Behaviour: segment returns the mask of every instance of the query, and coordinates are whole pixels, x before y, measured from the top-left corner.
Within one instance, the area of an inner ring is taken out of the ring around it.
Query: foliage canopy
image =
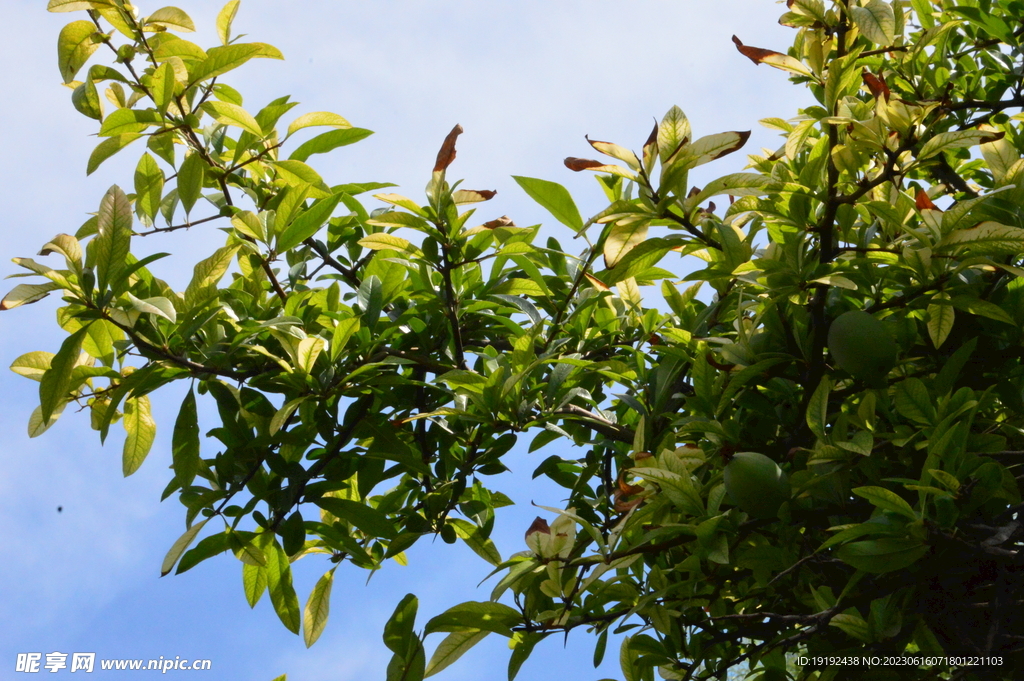
[[[118,420],[124,425],[123,474],[141,467],[156,438],[149,395],[178,380],[190,386],[172,429],[173,477],[165,489],[185,506],[186,531],[170,548],[161,571],[179,573],[228,550],[239,559],[249,604],[268,594],[283,624],[312,645],[326,626],[334,571],[342,560],[373,571],[429,534],[469,545],[499,576],[489,601],[463,603],[416,626],[417,599],[404,598],[386,627],[387,679],[414,681],[440,671],[491,632],[511,639],[510,681],[540,640],[582,627],[596,636],[595,663],[603,658],[609,631],[626,632],[619,656],[626,681],[719,678],[744,661],[758,678],[1020,678],[1024,624],[1020,470],[1024,447],[1024,268],[1024,183],[1021,44],[1024,3],[983,0],[790,0],[780,22],[797,30],[787,54],[734,42],[749,60],[786,71],[818,100],[791,120],[765,119],[785,140],[777,152],[751,156],[749,169],[693,187],[688,172],[743,147],[749,132],[695,135],[679,107],[666,113],[638,154],[612,142],[587,141],[610,161],[567,158],[571,171],[595,171],[610,204],[585,221],[566,188],[547,180],[517,176],[518,185],[586,246],[578,253],[506,217],[472,218],[494,191],[465,189],[447,178],[462,127],[456,126],[441,145],[423,203],[394,193],[372,194],[389,207],[368,211],[359,197],[390,184],[327,184],[309,160],[370,135],[333,112],[289,113],[296,104],[283,96],[253,114],[223,77],[253,58],[283,58],[274,46],[231,38],[239,0],[229,1],[216,19],[221,45],[205,49],[179,36],[195,29],[183,10],[168,6],[146,16],[122,0],[49,0],[50,11],[87,13],[59,33],[58,64],[77,111],[97,121],[101,140],[88,161],[87,173],[138,140],[146,145],[129,192],[114,185],[76,235],[56,234],[39,253],[63,259],[54,269],[26,257],[15,261],[43,282],[17,285],[0,304],[6,310],[60,292],[61,347],[20,356],[11,369],[39,382],[40,403],[29,419],[30,435],[40,435],[73,403],[87,407],[102,440]],[[549,455],[536,470],[565,488],[567,500],[528,528],[523,552],[502,558],[490,538],[496,509],[511,502],[490,486],[507,470],[501,460],[521,437],[532,437],[530,449],[571,441],[576,456]],[[177,292],[158,277],[161,254],[137,259],[132,241],[210,222],[224,229],[224,245],[196,262],[187,289]],[[794,653],[812,657],[850,654],[973,655],[1002,661],[982,669],[939,662],[886,670],[786,664]],[[332,565],[301,607],[289,564],[305,554],[323,554]],[[201,401],[215,406],[219,423],[204,446],[197,415]],[[670,268],[681,258],[704,262],[681,291]],[[113,66],[85,65],[98,50],[109,50]],[[447,633],[428,659],[423,639]],[[710,305],[696,298],[701,285],[715,290]],[[298,144],[298,132],[327,128]]]

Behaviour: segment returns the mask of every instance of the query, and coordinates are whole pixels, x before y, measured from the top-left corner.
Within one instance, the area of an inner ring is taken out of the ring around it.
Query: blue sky
[[[302,1],[243,0],[234,30],[281,48],[287,61],[256,60],[227,78],[253,111],[284,93],[303,103],[295,112],[330,110],[377,134],[314,162],[328,182],[392,181],[409,196],[420,197],[441,140],[456,122],[465,127],[449,177],[466,177],[465,187],[498,190],[499,196],[478,213],[489,218],[507,214],[521,225],[554,222],[522,193],[509,176],[527,174],[568,185],[586,216],[600,210],[602,194],[592,178],[563,168],[564,156],[594,156],[583,134],[639,149],[654,123],[674,103],[686,110],[696,134],[753,129],[747,152],[780,144],[776,134],[757,125],[760,117],[792,117],[809,96],[778,71],[753,64],[737,53],[729,38],[734,32],[746,43],[785,51],[793,33],[775,23],[784,6],[768,0],[685,0],[468,2],[454,0]],[[365,586],[366,573],[346,565],[337,572],[328,629],[311,650],[281,626],[266,599],[251,613],[242,594],[240,563],[226,554],[179,576],[158,579],[162,555],[183,530],[184,512],[174,498],[158,502],[169,475],[169,433],[181,395],[175,389],[153,401],[159,428],[157,445],[140,471],[127,481],[121,477],[119,432],[102,448],[85,415],[69,412],[40,439],[27,439],[26,422],[37,399],[37,384],[5,371],[0,372],[0,425],[6,437],[0,451],[0,523],[4,529],[4,556],[0,569],[0,677],[12,679],[17,652],[95,652],[99,658],[210,658],[216,680],[268,681],[287,671],[290,681],[348,681],[383,678],[389,655],[379,637],[384,622],[402,595],[414,591],[421,599],[421,621],[460,601],[487,599],[491,587],[476,588],[488,568],[465,547],[422,542],[410,552],[410,566],[390,565]],[[56,68],[56,34],[74,15],[45,13],[42,0],[5,2],[6,35],[0,44],[6,96],[0,102],[0,184],[3,200],[0,276],[17,271],[9,257],[31,256],[55,233],[75,231],[112,183],[130,187],[139,149],[129,149],[87,178],[84,172],[97,124],[75,112]],[[499,511],[495,540],[504,556],[523,549],[522,535],[540,504],[561,506],[560,489],[529,477],[544,455],[527,455],[523,445],[511,453],[512,475],[488,482],[517,500],[517,506]],[[593,639],[576,631],[565,646],[553,638],[541,644],[521,672],[521,679],[586,681],[619,676],[614,647],[598,671],[590,663]],[[53,316],[59,300],[49,300],[0,315],[0,365],[30,350],[56,350],[61,340]],[[161,277],[183,288],[195,254],[213,250],[220,233],[200,228],[140,244],[140,250],[172,252],[158,267]],[[493,636],[439,676],[453,681],[503,679],[508,653],[504,640]],[[200,28],[196,43],[216,44],[210,28],[221,2],[179,1]],[[294,565],[301,600],[328,565],[311,556]],[[707,168],[714,176],[738,171],[745,160],[740,153]],[[144,15],[160,5],[145,1]],[[565,236],[555,223],[550,233]]]

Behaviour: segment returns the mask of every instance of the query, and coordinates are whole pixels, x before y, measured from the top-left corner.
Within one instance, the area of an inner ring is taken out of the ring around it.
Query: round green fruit
[[[724,469],[725,489],[732,503],[752,516],[760,518],[768,518],[775,517],[781,504],[790,498],[790,487],[787,475],[773,460],[762,454],[754,452],[737,452],[731,459]]]
[[[884,387],[887,375],[896,364],[898,347],[884,324],[864,311],[850,311],[841,315],[832,322],[828,335],[828,347],[838,366],[854,377],[863,380],[874,387]]]

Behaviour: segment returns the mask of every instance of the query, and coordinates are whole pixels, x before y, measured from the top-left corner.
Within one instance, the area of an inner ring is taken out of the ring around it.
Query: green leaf
[[[131,205],[125,193],[115,184],[108,191],[101,202],[98,214],[97,235],[90,244],[90,254],[94,259],[96,270],[98,289],[104,292],[110,283],[116,280],[120,271],[125,266],[127,257],[130,251],[130,243],[132,228],[132,218]]]
[[[164,182],[164,174],[151,154],[147,153],[142,156],[136,169],[134,179],[136,194],[136,211],[140,217],[152,224],[160,207]]]
[[[219,101],[206,101],[201,108],[218,122],[224,125],[235,126],[260,138],[264,136],[262,129],[254,117],[241,107],[227,102]]]
[[[303,630],[304,640],[307,648],[313,645],[323,632],[329,616],[330,596],[333,583],[333,578],[336,566],[324,574],[318,581],[308,598],[303,617]]]
[[[255,44],[235,44],[211,48],[207,53],[207,57],[192,71],[189,86],[221,75],[235,69],[256,56],[262,51],[262,46]],[[262,137],[261,132],[257,135]]]
[[[666,114],[659,125],[657,136],[660,159],[663,164],[683,145],[688,142],[692,133],[690,124],[685,114],[678,106],[673,106]]]
[[[153,74],[149,90],[156,105],[158,110],[161,114],[165,114],[168,106],[173,100],[176,84],[175,76],[173,68],[169,62],[165,62],[157,68]]]
[[[167,61],[176,58],[180,59],[188,69],[194,70],[198,64],[207,59],[207,52],[194,43],[183,39],[163,40],[154,50],[154,57],[159,62]]]
[[[201,562],[209,558],[229,550],[230,531],[225,531],[204,538],[193,548],[183,555],[174,574],[182,574]]]
[[[512,627],[522,622],[522,615],[511,607],[497,602],[478,602],[470,601],[455,606],[428,621],[424,631],[428,634],[438,632],[462,632],[474,629],[498,634],[511,638],[512,634]]]
[[[418,599],[412,594],[408,594],[399,602],[384,628],[383,640],[388,649],[398,655],[404,655],[411,648],[414,641],[418,643],[413,631],[418,605]]]
[[[267,559],[266,567],[269,593],[275,610],[281,621],[289,631],[298,634],[300,629],[301,617],[299,602],[292,583],[292,577],[288,557],[275,539],[274,541],[266,546],[265,552]]]
[[[828,408],[828,398],[831,391],[831,383],[828,377],[824,375],[813,393],[807,408],[806,419],[807,424],[813,433],[820,439],[825,440],[826,438],[825,426],[827,422]]]
[[[520,278],[512,278],[496,286],[490,291],[492,294],[521,295],[540,297],[544,295],[544,290],[535,282],[530,279]]]
[[[457,534],[475,553],[488,562],[495,566],[501,565],[502,560],[501,556],[493,541],[485,537],[481,528],[466,520],[454,518],[449,518],[446,523],[453,526]]]
[[[954,308],[947,299],[943,298],[944,294],[937,294],[927,308],[927,329],[935,348],[941,347],[953,327],[955,313]]]
[[[302,144],[289,156],[289,160],[306,161],[310,155],[326,153],[340,147],[355,143],[373,134],[370,130],[359,128],[348,128],[329,131],[313,137]]]
[[[928,389],[922,381],[914,376],[899,383],[895,390],[895,405],[898,412],[910,420],[923,424],[931,424],[935,415],[935,410]]]
[[[191,18],[182,10],[176,7],[169,6],[158,9],[148,16],[145,21],[146,26],[156,25],[170,30],[174,30],[182,32],[195,32],[195,26]]]
[[[226,45],[230,42],[230,32],[231,26],[239,8],[240,0],[229,0],[219,12],[216,19],[216,28],[218,36],[223,44]]]
[[[889,510],[904,516],[913,521],[919,518],[911,506],[904,499],[894,492],[885,488],[876,486],[866,486],[851,489],[853,493],[868,500],[871,504],[879,508]]]
[[[330,352],[332,361],[336,360],[341,356],[345,346],[349,340],[358,330],[360,326],[359,318],[353,317],[346,319],[340,320],[334,332],[330,347]]]
[[[172,460],[176,478],[181,487],[185,488],[191,485],[198,471],[200,464],[200,432],[198,424],[196,398],[194,392],[190,389],[183,401],[174,425],[172,440]]]
[[[99,97],[95,82],[90,78],[73,90],[72,99],[72,103],[76,110],[88,117],[97,120],[102,120],[103,107]]]
[[[1001,139],[1005,133],[976,130],[964,130],[940,133],[928,139],[923,146],[918,154],[918,160],[924,160],[945,151],[972,146]]]
[[[523,634],[522,638],[514,648],[509,660],[507,677],[509,681],[514,681],[521,668],[532,652],[537,643],[544,639],[549,634],[532,633],[528,632]],[[599,640],[606,640],[607,629],[602,634]]]
[[[161,566],[161,577],[167,575],[173,569],[175,564],[205,525],[209,521],[209,517],[191,527],[177,539],[166,554]]]
[[[951,303],[955,308],[977,315],[986,317],[993,320],[1013,325],[1015,324],[1014,320],[1007,312],[997,305],[986,300],[967,295],[960,295],[952,298]]]
[[[317,201],[308,209],[303,212],[279,234],[277,241],[277,252],[283,253],[293,248],[314,235],[326,222],[343,197],[342,193],[338,193]]]
[[[152,447],[156,434],[156,424],[151,415],[150,401],[147,396],[143,395],[138,397],[126,400],[123,424],[127,434],[123,449],[122,466],[124,476],[128,477],[139,469]]]
[[[578,232],[583,229],[583,222],[575,203],[568,191],[562,186],[556,183],[544,180],[519,176],[512,177],[528,195],[553,215],[560,222]]]
[[[79,20],[67,24],[60,32],[58,39],[58,64],[61,75],[65,83],[70,83],[81,68],[101,43],[97,38],[96,26],[91,21]]]
[[[84,326],[66,338],[57,354],[52,357],[49,367],[41,378],[39,387],[41,418],[44,422],[49,420],[58,407],[66,402],[71,388],[73,370],[78,362],[82,344],[88,331],[88,326]]]
[[[630,470],[634,475],[657,484],[673,504],[689,515],[699,517],[705,513],[704,503],[699,491],[688,475],[684,475],[663,469],[647,467],[635,467]]]
[[[268,584],[267,569],[262,566],[247,563],[243,565],[243,587],[247,601],[251,608],[254,608],[261,598],[263,594],[267,589]]]
[[[908,567],[926,554],[930,547],[915,539],[890,538],[883,538],[846,544],[834,552],[839,559],[857,569],[868,573],[877,574],[899,570]]]
[[[344,118],[337,114],[329,112],[312,112],[303,115],[294,120],[289,126],[287,133],[289,136],[301,129],[308,127],[321,126],[326,126],[338,128],[352,128],[351,124]]]
[[[87,175],[91,175],[105,160],[118,152],[132,142],[143,136],[139,133],[133,132],[114,135],[104,140],[93,150],[88,161],[87,168]]]
[[[186,156],[179,169],[177,179],[178,196],[186,213],[189,214],[201,195],[204,181],[206,163],[198,153],[193,151]]]
[[[383,512],[355,500],[324,497],[315,501],[317,505],[339,518],[347,521],[368,536],[390,539],[396,537],[397,533],[394,525]]]
[[[112,137],[129,133],[140,133],[150,126],[162,124],[163,118],[159,111],[152,109],[139,110],[127,108],[119,108],[110,114],[104,121],[98,134],[101,137]]]
[[[892,6],[883,0],[870,0],[863,6],[852,5],[848,8],[857,27],[863,35],[876,44],[887,46],[895,44],[895,16]]]
[[[429,677],[441,671],[453,663],[466,652],[486,637],[491,632],[475,630],[470,630],[463,632],[454,632],[449,634],[438,646],[427,665],[424,676]]]
[[[296,353],[296,368],[307,374],[312,374],[316,361],[323,350],[326,342],[323,338],[312,336],[299,341]]]
[[[199,304],[203,304],[216,294],[217,284],[226,272],[239,248],[237,244],[220,248],[209,257],[196,264],[194,268],[193,276],[184,294],[185,308],[190,309]]]

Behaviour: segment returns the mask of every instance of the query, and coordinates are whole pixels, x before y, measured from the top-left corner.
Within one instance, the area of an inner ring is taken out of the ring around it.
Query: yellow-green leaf
[[[375,233],[362,238],[357,243],[365,248],[373,250],[393,250],[405,252],[411,254],[419,254],[420,250],[406,239],[391,234],[383,233]]]
[[[536,296],[537,297],[545,295],[543,289],[535,282],[530,279],[520,278],[514,278],[506,281],[493,288],[490,293],[495,294],[518,295]]]
[[[301,129],[308,127],[321,126],[327,126],[337,128],[352,128],[351,124],[344,118],[337,114],[329,112],[312,112],[303,115],[294,120],[289,126],[287,133],[289,136]]]
[[[650,220],[640,217],[627,220],[622,220],[612,225],[604,244],[603,253],[606,268],[611,269],[631,250],[646,239]]]
[[[266,547],[268,587],[272,603],[282,623],[293,633],[298,634],[301,622],[301,615],[298,600],[292,582],[292,577],[288,557],[276,541]]]
[[[303,402],[308,398],[304,396],[291,400],[283,405],[274,415],[269,426],[269,433],[272,435],[276,434],[285,424],[289,418],[299,406]]]
[[[360,327],[360,321],[358,317],[354,317],[346,319],[340,320],[334,332],[331,344],[330,351],[332,360],[336,360],[341,354],[345,346],[354,333],[356,333]]]
[[[39,436],[52,426],[56,422],[63,411],[66,405],[62,403],[52,412],[48,420],[43,420],[41,407],[36,407],[30,416],[28,424],[27,432],[30,438],[34,438]]]
[[[223,276],[233,259],[235,254],[240,249],[238,245],[221,247],[213,254],[195,265],[193,276],[184,294],[186,308],[190,309],[197,304],[204,302],[215,293],[217,284]]]
[[[252,609],[259,601],[263,594],[267,589],[267,572],[265,567],[256,565],[243,564],[243,586],[247,601]]]
[[[71,83],[80,69],[100,45],[99,40],[95,39],[96,27],[91,21],[79,20],[70,23],[63,28],[58,37],[58,64],[61,75],[65,83]]]
[[[161,566],[161,577],[170,573],[176,563],[198,534],[209,520],[209,517],[191,527],[174,542],[165,556]]]
[[[917,515],[908,502],[894,492],[885,488],[876,486],[865,486],[851,489],[853,493],[867,500],[876,507],[897,513],[913,521],[918,519]]]
[[[177,7],[167,6],[157,10],[147,17],[145,21],[145,26],[159,26],[170,30],[174,30],[182,32],[195,32],[195,27],[194,23],[187,13]]]
[[[55,283],[50,282],[42,284],[20,284],[14,287],[0,302],[0,311],[12,309],[19,306],[33,303],[45,298],[51,291],[61,288]]]
[[[329,616],[330,596],[333,583],[333,578],[336,568],[332,568],[321,577],[311,592],[304,610],[303,619],[303,636],[307,648],[313,645],[323,632]]]
[[[22,355],[15,359],[10,366],[11,370],[15,373],[33,380],[39,381],[45,372],[50,366],[52,360],[55,355],[52,353],[41,351],[34,351]]]
[[[849,10],[857,27],[863,35],[873,42],[880,45],[893,45],[895,41],[895,16],[892,6],[883,0],[869,0],[863,7],[851,3]]]
[[[322,352],[325,346],[325,340],[314,336],[305,338],[299,341],[296,353],[297,364],[297,368],[308,374],[312,373],[316,360]]]
[[[231,25],[238,11],[240,0],[229,0],[220,11],[216,19],[216,29],[221,42],[226,46],[229,42]]]
[[[259,138],[263,138],[263,131],[255,118],[241,107],[227,102],[219,101],[208,101],[202,105],[202,109],[214,118],[218,122],[225,125],[236,126],[254,135]]]
[[[100,128],[98,135],[102,137],[110,137],[127,133],[138,133],[153,125],[158,125],[162,123],[163,119],[160,113],[153,109],[138,110],[127,108],[119,108],[110,114],[104,121]]]
[[[125,478],[137,471],[145,459],[152,447],[156,434],[156,424],[152,417],[149,398],[145,395],[126,400],[123,424],[127,434],[123,450],[123,473]]]
[[[939,294],[931,300],[940,302],[931,302],[927,309],[927,326],[930,337],[935,347],[939,348],[944,342],[952,328],[955,316],[955,311],[953,306]]]
[[[137,213],[142,220],[148,224],[152,224],[160,207],[164,183],[164,173],[155,160],[149,153],[145,153],[140,159],[135,172],[134,181],[136,193],[135,205]]]
[[[157,68],[153,74],[149,90],[158,109],[162,113],[166,113],[168,105],[172,102],[177,82],[174,69],[171,61],[167,61]]]

